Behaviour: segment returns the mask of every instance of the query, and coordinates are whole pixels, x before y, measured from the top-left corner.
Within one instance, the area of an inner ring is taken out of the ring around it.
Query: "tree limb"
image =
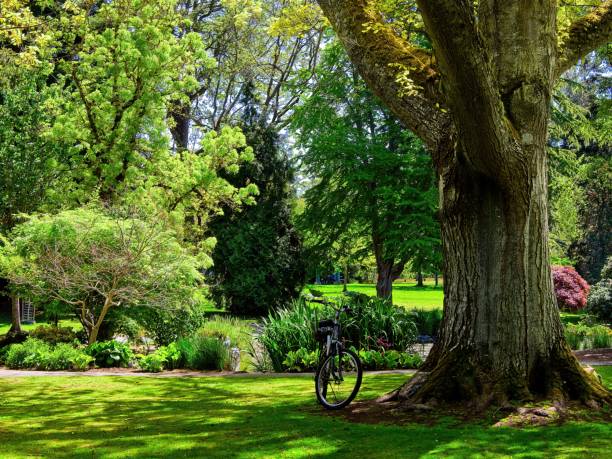
[[[590,13],[574,22],[568,29],[568,36],[563,42],[559,50],[556,69],[556,77],[558,77],[576,63],[576,61],[591,51],[607,43],[612,40],[612,0],[607,0]]]
[[[373,90],[406,126],[415,132],[428,146],[431,150],[435,150],[440,139],[448,129],[450,117],[439,108],[444,102],[439,86],[439,75],[433,62],[433,57],[426,51],[410,44],[396,35],[369,6],[368,0],[318,0],[319,4],[336,31],[351,59],[364,79]],[[415,85],[414,91],[408,91],[397,76],[403,71],[407,71],[407,75]]]

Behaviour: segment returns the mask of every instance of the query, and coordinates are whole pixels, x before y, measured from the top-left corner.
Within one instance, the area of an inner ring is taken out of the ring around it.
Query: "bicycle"
[[[340,314],[350,312],[350,308],[346,307],[335,308],[335,319],[328,319],[319,321],[317,331],[317,338],[321,345],[321,357],[315,378],[315,388],[318,401],[327,409],[333,410],[344,408],[354,399],[358,392],[361,384],[363,371],[360,359],[352,350],[345,348],[341,340],[341,333]]]

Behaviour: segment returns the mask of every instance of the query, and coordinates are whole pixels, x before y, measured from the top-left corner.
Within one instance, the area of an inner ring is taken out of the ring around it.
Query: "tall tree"
[[[36,69],[30,68],[22,72],[14,68],[4,74],[5,83],[0,83],[0,234],[7,234],[17,223],[19,214],[33,212],[45,203],[53,201],[51,188],[60,193],[63,168],[63,161],[67,156],[68,146],[45,137],[44,132],[51,118],[39,108],[49,100],[50,92],[45,85],[45,74]],[[21,331],[19,304],[19,298],[15,291],[10,292],[12,307],[12,320],[11,331]]]
[[[211,233],[218,239],[213,254],[214,267],[211,274],[213,298],[234,313],[245,315],[261,315],[285,305],[300,293],[304,280],[304,270],[301,251],[302,247],[300,238],[292,223],[290,199],[293,170],[285,152],[280,149],[277,133],[270,127],[264,125],[251,93],[246,92],[243,129],[249,145],[253,148],[254,160],[242,168],[239,173],[226,177],[235,187],[257,186],[259,192],[254,201],[254,205],[245,207],[239,212],[228,206],[223,207],[223,214],[211,221]]]
[[[301,157],[306,173],[315,178],[316,182],[305,194],[306,207],[301,219],[304,225],[317,239],[317,244],[326,252],[348,234],[357,239],[367,239],[377,267],[376,295],[382,298],[392,298],[392,282],[400,276],[406,264],[412,260],[422,265],[428,254],[435,251],[439,241],[439,228],[435,218],[437,199],[433,166],[420,141],[409,132],[402,129],[395,117],[378,102],[359,77],[337,42],[326,49],[322,64],[317,71],[317,84],[294,115],[293,127],[298,131],[298,139],[305,152]]]
[[[488,0],[475,2],[467,0],[416,0],[424,28],[415,34],[399,27],[379,5],[396,3],[392,11],[411,12],[410,4],[364,0],[318,0],[357,68],[374,92],[424,141],[432,155],[439,179],[440,209],[445,268],[444,317],[438,339],[420,374],[390,396],[417,402],[463,400],[478,406],[542,396],[558,400],[571,399],[600,402],[612,400],[608,391],[584,371],[566,344],[553,292],[548,247],[547,194],[547,128],[552,90],[560,75],[586,53],[608,42],[612,34],[612,1],[607,0],[557,33],[558,2],[554,0],[531,2]]]
[[[200,130],[218,130],[225,124],[239,123],[244,109],[242,102],[246,88],[256,94],[260,108],[262,123],[278,129],[287,124],[292,109],[297,103],[301,94],[308,88],[317,62],[324,29],[320,10],[314,4],[300,0],[246,0],[230,1],[208,0],[191,0],[178,2],[179,12],[190,20],[176,29],[178,36],[189,33],[199,33],[208,53],[218,64],[213,68],[203,66],[196,69],[197,87],[185,92],[185,100],[177,103],[171,113],[174,123],[172,132],[176,149],[196,149]]]

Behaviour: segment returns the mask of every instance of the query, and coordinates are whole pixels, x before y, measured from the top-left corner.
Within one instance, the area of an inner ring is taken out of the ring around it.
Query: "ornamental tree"
[[[595,7],[561,8],[556,0],[529,2],[501,0],[418,0],[414,3],[383,0],[317,0],[358,70],[377,96],[426,144],[436,168],[439,188],[441,228],[445,267],[444,317],[438,339],[419,374],[387,398],[420,403],[461,400],[477,407],[542,397],[558,400],[611,401],[610,392],[583,370],[566,343],[555,300],[548,251],[547,184],[547,131],[552,90],[561,75],[588,52],[607,43],[612,38],[612,1],[594,2]]]
[[[165,309],[183,307],[193,302],[203,278],[198,270],[209,265],[208,259],[191,255],[178,241],[174,232],[159,223],[151,223],[132,217],[112,216],[95,209],[78,209],[51,216],[33,216],[16,227],[0,249],[0,269],[15,287],[36,297],[57,300],[72,306],[78,319],[87,333],[89,343],[95,342],[102,324],[111,309],[141,306]]]
[[[563,309],[576,310],[582,309],[586,306],[590,288],[588,284],[576,271],[573,267],[565,266],[554,266],[552,269],[554,288],[559,308]]]

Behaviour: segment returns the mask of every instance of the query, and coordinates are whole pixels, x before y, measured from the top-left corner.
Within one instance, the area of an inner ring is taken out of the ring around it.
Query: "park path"
[[[211,371],[207,372],[180,370],[165,371],[160,373],[146,373],[134,368],[93,369],[86,371],[48,371],[26,370],[13,370],[0,366],[0,378],[43,376],[128,376],[162,378],[193,377],[292,377],[310,376],[314,378],[314,373],[278,373]],[[594,350],[573,351],[582,364],[590,366],[612,365],[612,349],[598,349]],[[366,371],[365,375],[413,374],[417,370],[389,370],[387,371]]]

